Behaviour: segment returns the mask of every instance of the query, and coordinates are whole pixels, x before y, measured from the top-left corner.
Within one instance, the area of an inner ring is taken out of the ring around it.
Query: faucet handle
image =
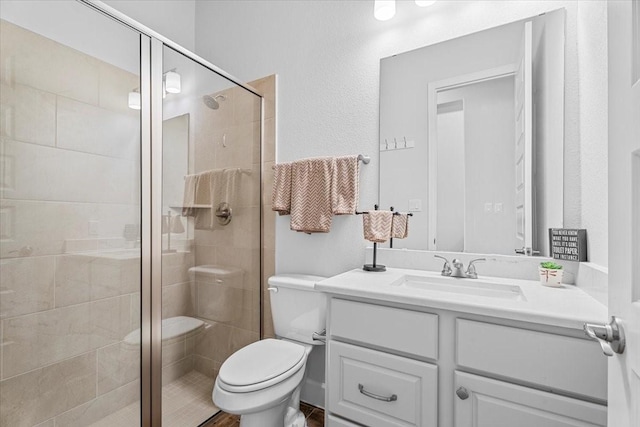
[[[452,270],[449,262],[448,259],[442,256],[438,255],[434,255],[435,258],[439,258],[445,261],[441,274],[444,276],[449,276],[452,274]]]
[[[472,278],[475,279],[478,277],[474,263],[478,262],[482,262],[486,261],[486,258],[477,258],[479,259],[474,259],[470,261],[466,271],[465,273],[468,278]]]

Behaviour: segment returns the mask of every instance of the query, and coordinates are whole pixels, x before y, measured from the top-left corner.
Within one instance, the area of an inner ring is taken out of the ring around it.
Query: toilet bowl
[[[299,408],[299,397],[306,370],[306,361],[313,347],[322,343],[314,340],[312,334],[325,328],[326,296],[314,290],[314,284],[325,277],[304,275],[284,275],[271,277],[268,282],[270,286],[274,329],[278,339],[266,339],[251,344],[235,352],[223,363],[213,389],[212,397],[215,404],[225,412],[240,415],[240,427],[305,427],[305,419]]]

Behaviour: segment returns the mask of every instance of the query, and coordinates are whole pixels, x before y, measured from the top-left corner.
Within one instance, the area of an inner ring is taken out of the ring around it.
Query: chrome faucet
[[[477,262],[487,261],[483,258],[473,259],[469,264],[465,272],[463,263],[459,259],[454,259],[451,263],[444,257],[438,255],[434,255],[435,258],[439,258],[445,260],[441,274],[443,276],[459,278],[464,278],[477,279],[478,275],[474,264]]]

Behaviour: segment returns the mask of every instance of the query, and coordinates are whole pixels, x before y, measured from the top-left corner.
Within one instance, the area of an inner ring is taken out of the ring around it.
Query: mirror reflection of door
[[[516,200],[513,188],[513,178],[516,173],[514,163],[515,151],[513,141],[515,116],[514,103],[514,74],[500,75],[460,85],[437,92],[437,126],[436,151],[437,177],[435,181],[437,197],[436,234],[436,250],[488,253],[509,253],[515,247],[516,223]]]
[[[437,166],[439,171],[437,181],[437,203],[440,208],[437,213],[436,235],[434,239],[437,250],[460,252],[464,250],[465,210],[465,146],[464,107],[462,98],[454,101],[439,103],[437,107],[437,125],[438,129],[437,152]]]

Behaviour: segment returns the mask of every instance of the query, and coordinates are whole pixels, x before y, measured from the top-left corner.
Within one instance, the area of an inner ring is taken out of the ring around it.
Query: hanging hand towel
[[[196,193],[196,200],[200,206],[206,206],[206,209],[198,209],[195,222],[195,229],[202,230],[213,230],[217,225],[217,221],[215,215],[215,211],[220,201],[223,178],[223,170],[213,170],[201,173],[198,182]]]
[[[391,211],[379,210],[381,211],[370,211],[366,214],[363,215],[363,224],[364,238],[369,241],[377,243],[382,243],[386,241],[391,237],[392,221],[393,215]]]
[[[272,192],[272,210],[279,212],[280,215],[286,215],[290,214],[291,208],[292,164],[290,163],[283,163],[274,165],[274,180]]]
[[[332,191],[332,204],[333,214],[338,215],[351,215],[355,214],[357,205],[359,198],[359,163],[357,155],[338,157],[335,160],[335,167],[333,168]]]
[[[195,216],[195,210],[196,188],[199,175],[186,175],[184,178],[184,190],[183,197],[182,216]]]
[[[402,239],[408,237],[408,224],[409,216],[406,214],[394,214],[392,220],[392,225],[391,238],[397,238]]]
[[[214,206],[216,209],[221,202],[227,202],[232,209],[237,208],[237,201],[238,187],[240,183],[241,170],[237,168],[230,168],[224,170],[222,174],[222,179],[221,186],[219,190],[220,192],[218,202],[217,200],[218,205]]]
[[[321,232],[329,232],[332,220],[332,209],[331,184],[335,159],[330,157],[313,158],[297,161],[292,164],[291,209],[291,219],[290,228],[295,231],[310,233]]]

